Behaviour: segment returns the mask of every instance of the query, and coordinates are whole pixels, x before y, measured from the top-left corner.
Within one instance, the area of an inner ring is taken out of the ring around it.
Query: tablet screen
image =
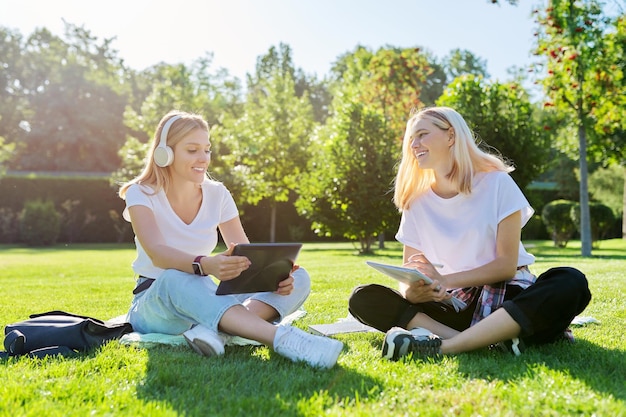
[[[233,251],[233,255],[247,257],[251,262],[250,267],[233,280],[221,281],[216,292],[217,295],[274,291],[278,288],[278,283],[288,277],[302,246],[302,243],[255,243],[251,244],[238,244]]]

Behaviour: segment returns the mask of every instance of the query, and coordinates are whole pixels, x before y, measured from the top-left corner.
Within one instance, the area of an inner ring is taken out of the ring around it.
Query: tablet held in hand
[[[233,256],[246,256],[252,264],[236,278],[220,282],[216,292],[217,295],[263,292],[272,292],[277,290],[279,282],[287,278],[292,269],[303,243],[252,243],[250,244],[238,244],[233,251]]]

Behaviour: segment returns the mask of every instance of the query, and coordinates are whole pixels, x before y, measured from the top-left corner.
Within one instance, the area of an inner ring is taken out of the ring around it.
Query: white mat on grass
[[[137,332],[131,332],[120,337],[120,343],[128,345],[147,346],[158,344],[179,346],[182,345],[186,346],[187,342],[182,335],[173,335],[158,333],[148,333],[144,334]],[[259,342],[237,336],[226,336],[227,340],[225,344],[229,346],[262,345]],[[306,315],[306,311],[300,309],[285,317],[277,324],[284,325],[292,324],[296,320]],[[126,315],[122,315],[108,321],[112,323],[122,323],[127,321]]]

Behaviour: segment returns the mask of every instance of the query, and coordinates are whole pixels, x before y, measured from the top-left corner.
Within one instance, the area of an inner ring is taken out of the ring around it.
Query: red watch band
[[[200,256],[196,256],[192,264],[192,266],[196,275],[206,276],[208,274],[204,273],[200,260],[206,256],[203,255],[198,255]]]

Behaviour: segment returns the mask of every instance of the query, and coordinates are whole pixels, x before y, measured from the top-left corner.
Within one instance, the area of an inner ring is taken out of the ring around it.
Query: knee
[[[574,288],[580,289],[584,289],[588,288],[588,282],[586,276],[579,270],[575,268],[571,267],[556,267],[550,269],[543,274],[547,278],[551,278],[558,277],[565,282],[570,286]]]
[[[568,290],[571,295],[578,295],[582,303],[587,304],[591,298],[591,293],[588,285],[588,281],[584,273],[577,269],[572,267],[556,267],[548,270],[543,274],[548,278],[558,277],[562,283],[561,288],[564,292]]]
[[[304,268],[300,267],[296,271],[292,273],[294,280],[294,287],[298,288],[298,290],[303,292],[310,293],[311,289],[311,279],[309,273]]]
[[[359,311],[363,308],[368,306],[376,295],[376,294],[380,294],[380,292],[386,288],[382,286],[377,284],[367,284],[358,286],[353,290],[349,298],[348,303],[350,311]]]

